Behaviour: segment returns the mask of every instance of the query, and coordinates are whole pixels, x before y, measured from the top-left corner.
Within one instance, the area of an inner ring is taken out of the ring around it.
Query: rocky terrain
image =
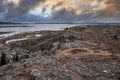
[[[88,26],[78,26],[71,28],[66,28],[65,30],[61,31],[45,31],[26,33],[17,34],[4,39],[0,40],[0,80],[120,80],[120,26],[98,26],[90,25],[92,26],[86,25]],[[11,39],[23,37],[27,37],[31,37],[27,40],[14,42],[8,43],[10,44],[5,44],[5,41]],[[35,33],[43,35],[40,37],[34,37],[34,34],[37,34]]]

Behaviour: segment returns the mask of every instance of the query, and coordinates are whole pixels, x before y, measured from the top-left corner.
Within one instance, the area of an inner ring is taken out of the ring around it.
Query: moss
[[[71,28],[71,30],[76,31],[81,31],[87,28],[85,27],[76,26],[76,27]]]
[[[68,26],[67,28],[63,29],[66,31],[69,30]]]

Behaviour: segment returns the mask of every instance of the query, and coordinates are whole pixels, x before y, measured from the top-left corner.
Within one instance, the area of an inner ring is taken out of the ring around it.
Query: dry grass
[[[0,47],[2,47],[4,45],[0,43]]]
[[[96,50],[98,51],[88,48],[71,48],[73,49],[68,49],[61,51],[63,50],[57,50],[56,53],[57,56],[72,56],[70,55],[75,56],[81,56],[94,55],[107,56],[111,55],[111,53],[107,51],[100,50]]]

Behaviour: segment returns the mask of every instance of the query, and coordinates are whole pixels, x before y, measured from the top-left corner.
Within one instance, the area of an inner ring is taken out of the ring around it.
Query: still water
[[[9,25],[0,25],[0,32],[12,32],[10,33],[4,34],[0,34],[0,38],[4,38],[12,35],[21,33],[26,32],[42,31],[43,30],[53,30],[55,31],[60,30],[64,30],[62,29],[69,27],[67,28],[72,27],[77,25],[79,24],[16,24],[18,25],[14,24],[13,25],[11,24]]]

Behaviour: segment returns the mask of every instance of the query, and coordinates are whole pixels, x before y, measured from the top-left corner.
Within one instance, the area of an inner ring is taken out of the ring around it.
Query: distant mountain
[[[0,22],[0,24],[16,24],[18,23],[10,22]]]

